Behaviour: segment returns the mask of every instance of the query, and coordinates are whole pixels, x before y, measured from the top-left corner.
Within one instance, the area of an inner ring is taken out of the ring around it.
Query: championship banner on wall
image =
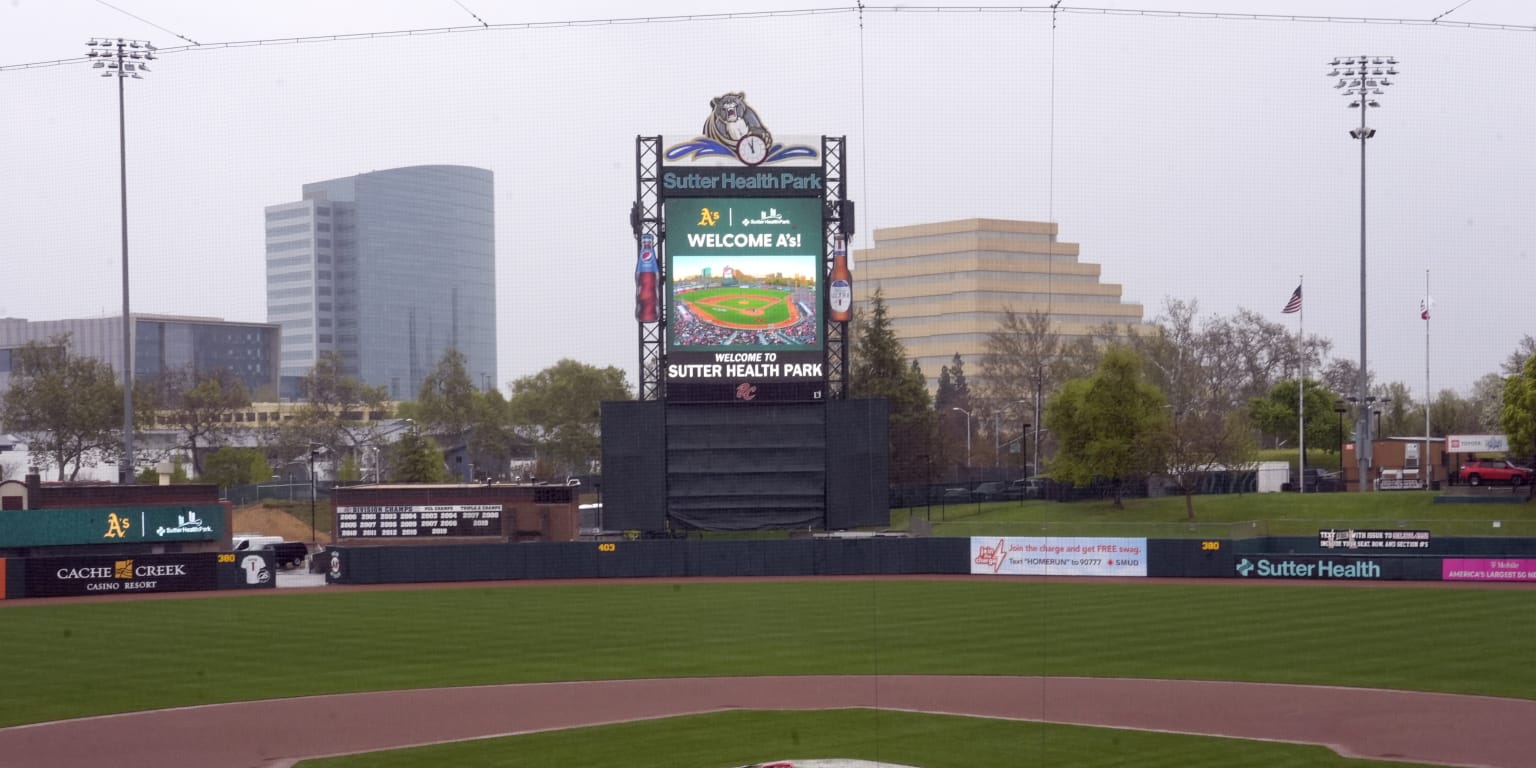
[[[1147,573],[1147,540],[1143,538],[1055,537],[972,537],[970,541],[970,572],[974,575],[1028,575],[1145,577]]]
[[[471,504],[465,505],[369,506],[338,506],[335,511],[338,539],[368,538],[447,537],[499,537],[502,532],[501,520],[503,508],[501,504]]]

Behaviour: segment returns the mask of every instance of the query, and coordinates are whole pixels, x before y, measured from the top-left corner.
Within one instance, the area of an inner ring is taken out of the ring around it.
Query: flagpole
[[[1298,438],[1299,454],[1298,477],[1299,493],[1305,493],[1305,471],[1306,467],[1305,444],[1304,390],[1305,380],[1304,327],[1304,317],[1305,313],[1304,302],[1297,312],[1299,321],[1297,346],[1298,360]],[[1304,275],[1299,277],[1298,291],[1302,290]]]
[[[1423,304],[1423,318],[1425,325],[1425,445],[1423,462],[1425,469],[1425,479],[1424,490],[1430,490],[1433,473],[1433,468],[1430,462],[1431,430],[1430,403],[1432,399],[1430,393],[1430,318],[1431,310],[1429,288],[1429,269],[1425,269],[1425,290]]]

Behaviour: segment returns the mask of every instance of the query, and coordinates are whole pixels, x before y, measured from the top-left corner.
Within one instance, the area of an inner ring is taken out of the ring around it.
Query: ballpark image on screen
[[[775,256],[682,256],[673,258],[673,347],[816,348],[820,343],[820,325],[817,318],[817,278],[818,257],[814,254]]]
[[[672,350],[693,351],[754,350],[797,351],[819,350],[823,342],[821,281],[823,237],[818,199],[731,199],[697,198],[667,201],[668,325],[669,346]]]

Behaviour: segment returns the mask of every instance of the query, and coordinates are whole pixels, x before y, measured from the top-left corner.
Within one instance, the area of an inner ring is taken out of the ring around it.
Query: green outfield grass
[[[1418,765],[1345,759],[1321,747],[885,711],[856,710],[817,712],[734,712],[450,744],[301,763],[306,768],[414,768],[430,766],[497,766],[501,768],[541,768],[548,766],[651,768],[730,766],[780,759],[831,757],[891,761],[928,768],[976,768],[980,766],[1050,766],[1054,768],[1184,768],[1188,766],[1220,766],[1224,768],[1356,768]]]
[[[736,325],[751,325],[774,326],[787,322],[790,316],[789,302],[783,301],[791,292],[786,290],[736,287],[704,289],[678,294],[678,300],[685,302],[696,316],[713,318]],[[747,296],[756,298],[720,305],[701,304],[700,300],[719,296]],[[745,315],[736,309],[763,309],[762,315]]]
[[[1457,589],[1385,589],[1315,586],[1062,583],[848,579],[838,581],[615,584],[369,591],[349,590],[211,598],[7,606],[0,609],[1,726],[138,709],[338,692],[554,680],[778,674],[960,674],[1117,676],[1284,682],[1445,691],[1536,698],[1536,665],[1529,663],[1536,622],[1529,590]]]
[[[892,510],[892,527],[905,530],[912,515],[934,523],[934,535],[1087,535],[1244,538],[1267,535],[1312,535],[1320,528],[1384,528],[1427,529],[1437,536],[1536,536],[1536,504],[1435,504],[1436,492],[1396,491],[1392,492],[1299,494],[1289,493],[1196,495],[1195,500],[1196,521],[1188,521],[1184,497],[1124,499],[1125,509],[1117,511],[1109,501],[1060,502],[1032,500],[923,506]]]

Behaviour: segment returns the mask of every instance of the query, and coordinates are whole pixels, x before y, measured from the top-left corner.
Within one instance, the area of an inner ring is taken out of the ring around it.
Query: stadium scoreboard
[[[821,197],[753,197],[674,197],[664,200],[665,219],[667,398],[672,401],[816,401],[825,396],[824,235]]]

